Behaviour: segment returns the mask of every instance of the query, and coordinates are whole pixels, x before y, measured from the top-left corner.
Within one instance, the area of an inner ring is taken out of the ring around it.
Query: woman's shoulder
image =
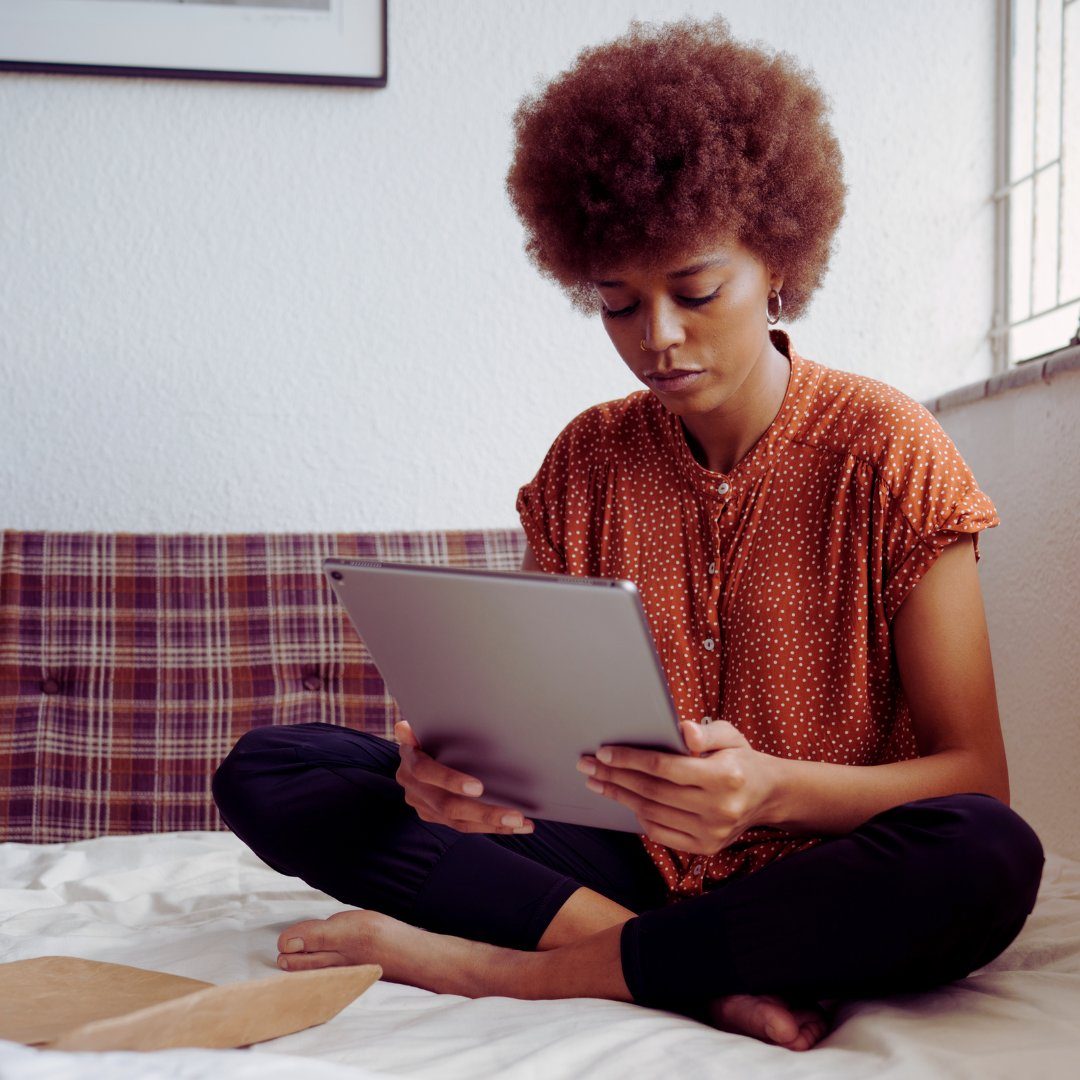
[[[642,437],[654,423],[652,403],[655,399],[648,390],[634,391],[624,397],[595,404],[581,411],[566,424],[554,441],[552,449],[566,452],[604,454],[616,452],[621,448],[639,443]]]
[[[928,462],[958,455],[954,444],[937,419],[924,405],[897,387],[867,375],[814,363],[817,373],[811,400],[807,402],[805,426],[799,440],[852,456],[878,471],[886,480],[899,482],[903,475]]]

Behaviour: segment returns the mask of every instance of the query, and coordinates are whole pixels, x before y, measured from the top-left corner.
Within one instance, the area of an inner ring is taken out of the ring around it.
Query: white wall
[[[1080,371],[1073,370],[968,404],[943,410],[938,416],[997,508],[1002,524],[980,534],[979,574],[985,602],[1012,790],[1012,806],[1037,830],[1046,849],[1080,860],[1080,739],[1076,736],[1080,722],[1080,622],[1076,619],[1080,604],[1080,537],[1077,527],[1080,498]]]
[[[516,487],[531,477],[556,431],[582,407],[636,390],[597,323],[584,319],[528,266],[503,190],[512,110],[537,79],[562,71],[582,46],[615,37],[633,15],[653,19],[723,11],[737,34],[789,50],[814,68],[832,99],[852,192],[833,267],[807,318],[790,326],[797,349],[822,363],[875,375],[922,399],[988,374],[992,260],[994,5],[988,0],[730,0],[726,3],[648,0],[390,0],[390,82],[387,90],[2,73],[0,85],[0,524],[13,528],[118,531],[341,531],[514,525]]]

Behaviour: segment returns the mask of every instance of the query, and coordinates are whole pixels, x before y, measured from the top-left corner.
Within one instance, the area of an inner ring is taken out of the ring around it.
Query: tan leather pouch
[[[380,965],[345,966],[276,975],[226,986],[134,967],[64,956],[49,956],[0,964],[0,1038],[45,1048],[69,1050],[153,1050],[177,1047],[227,1048],[244,1046],[298,1031],[328,1021],[381,977]]]

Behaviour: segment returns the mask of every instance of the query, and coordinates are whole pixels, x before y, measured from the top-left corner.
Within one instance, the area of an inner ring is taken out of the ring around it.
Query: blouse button
[[[323,685],[323,679],[317,674],[312,673],[305,676],[302,681],[304,687],[309,690],[314,691],[322,689]]]
[[[51,695],[57,694],[61,688],[58,680],[54,678],[48,677],[41,682],[41,689],[44,694]]]
[[[701,722],[702,724],[706,724],[711,723],[712,717],[707,715],[702,717]]]
[[[707,651],[713,651],[715,644],[714,639],[710,638],[705,639],[703,643],[704,647]]]
[[[727,494],[730,490],[730,486],[727,482],[723,482],[718,485],[717,489],[718,493],[722,495]]]
[[[704,867],[702,863],[698,863],[693,866],[692,873],[696,876],[701,876],[704,871]]]
[[[715,575],[717,569],[715,562],[711,562],[708,567],[708,573],[711,575]]]

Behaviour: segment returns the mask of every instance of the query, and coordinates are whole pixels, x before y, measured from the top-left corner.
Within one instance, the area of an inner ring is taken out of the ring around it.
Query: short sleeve
[[[993,501],[980,489],[972,472],[949,436],[930,412],[920,405],[915,422],[892,443],[877,476],[877,503],[880,519],[878,534],[882,538],[883,598],[885,616],[890,625],[904,600],[945,549],[965,534],[971,534],[976,562],[980,557],[978,532],[1001,524]]]
[[[587,484],[588,454],[595,441],[595,433],[591,433],[590,410],[585,411],[569,423],[557,437],[548,451],[535,477],[519,489],[516,506],[527,540],[542,570],[551,573],[567,573],[567,546],[575,529],[580,529],[582,523],[575,520],[583,511],[580,495],[583,483]]]

